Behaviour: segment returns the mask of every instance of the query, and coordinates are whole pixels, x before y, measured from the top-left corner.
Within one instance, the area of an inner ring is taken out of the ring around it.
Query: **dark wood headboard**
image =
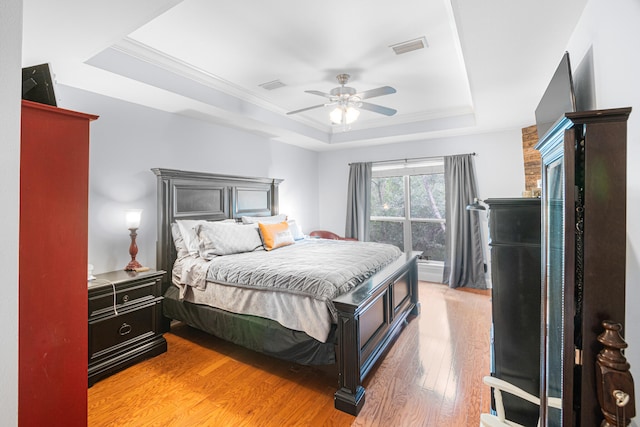
[[[156,261],[157,269],[166,271],[164,289],[170,283],[173,264],[176,258],[176,250],[172,240],[171,225],[177,220],[185,219],[198,220],[208,220],[239,219],[245,216],[267,216],[279,214],[278,187],[282,179],[246,177],[166,169],[152,168],[153,173],[157,176],[157,218],[158,234],[156,246]]]

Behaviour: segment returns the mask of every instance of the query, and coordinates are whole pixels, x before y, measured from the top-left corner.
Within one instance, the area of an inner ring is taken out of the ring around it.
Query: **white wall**
[[[349,170],[348,164],[352,162],[377,161],[432,156],[441,156],[476,152],[474,160],[478,182],[479,198],[520,197],[525,186],[521,128],[508,131],[435,139],[408,143],[390,144],[363,148],[319,153],[319,173],[320,223],[323,228],[343,235],[345,231],[347,198],[347,185]],[[486,215],[480,214],[487,263],[490,268],[490,254],[487,244],[488,227]]]
[[[0,301],[0,343],[0,361],[0,410],[3,426],[17,426],[18,388],[18,246],[19,214],[20,104],[22,37],[22,0],[3,0],[0,4],[0,161],[0,180],[2,184],[2,193],[3,207],[0,211],[0,223],[4,224],[0,229],[0,268],[3,277],[2,294]]]
[[[633,372],[638,372],[640,366],[640,313],[636,307],[640,299],[640,225],[638,221],[640,206],[640,119],[640,58],[637,53],[640,43],[640,3],[636,0],[619,0],[613,3],[606,0],[590,0],[575,30],[567,48],[573,64],[579,64],[589,49],[593,50],[596,108],[601,109],[632,106],[633,110],[628,121],[627,156],[627,245],[626,268],[626,325],[625,338],[630,345],[626,353]]]
[[[142,221],[137,240],[139,250],[137,258],[143,265],[155,267],[155,244],[157,233],[156,208],[156,176],[149,170],[155,167],[247,176],[270,177],[284,179],[280,187],[280,212],[298,220],[306,233],[307,226],[314,226],[318,223],[317,174],[317,153],[272,141],[252,134],[125,102],[65,86],[58,86],[59,106],[101,116],[91,126],[89,218],[89,262],[94,265],[96,273],[124,268],[128,261],[129,233],[124,224],[124,209],[143,208]]]

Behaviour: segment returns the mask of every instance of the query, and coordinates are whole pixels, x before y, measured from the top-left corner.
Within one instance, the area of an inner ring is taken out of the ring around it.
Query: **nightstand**
[[[96,275],[96,279],[88,283],[88,383],[91,387],[95,382],[116,372],[147,358],[166,352],[167,344],[161,332],[162,304],[161,283],[164,271],[149,270],[144,272],[115,271]]]

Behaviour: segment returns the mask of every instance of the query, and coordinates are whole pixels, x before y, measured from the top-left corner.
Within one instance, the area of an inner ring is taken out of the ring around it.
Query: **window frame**
[[[406,160],[401,163],[382,163],[377,165],[374,163],[372,169],[372,179],[376,178],[395,177],[402,177],[403,180],[405,217],[373,216],[372,214],[369,219],[373,221],[400,222],[403,227],[403,243],[405,252],[413,250],[413,244],[411,224],[415,222],[420,223],[446,224],[446,211],[443,219],[433,218],[413,218],[411,212],[411,200],[410,177],[416,175],[439,174],[444,174],[444,158],[431,158],[427,160],[415,161],[411,161]],[[427,262],[440,265],[444,265],[444,261],[432,260],[419,260],[422,262]]]

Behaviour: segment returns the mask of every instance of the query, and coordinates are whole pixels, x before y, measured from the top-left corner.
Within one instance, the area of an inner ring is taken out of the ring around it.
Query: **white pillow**
[[[289,229],[292,235],[294,240],[301,240],[305,238],[305,236],[299,224],[297,224],[295,220],[288,220],[287,222],[289,225]]]
[[[194,256],[198,256],[199,250],[199,242],[196,234],[195,227],[200,224],[206,223],[206,220],[176,220],[177,223],[183,238],[186,247],[190,255]]]
[[[173,241],[177,251],[177,258],[180,258],[189,254],[189,252],[186,246],[179,227],[177,223],[171,223],[171,230]]]
[[[242,221],[244,224],[261,223],[268,224],[275,223],[279,223],[287,220],[287,216],[283,214],[279,214],[279,215],[259,217],[247,216],[242,216]]]
[[[196,226],[196,231],[199,241],[199,253],[202,258],[209,260],[218,255],[227,255],[252,251],[262,246],[262,242],[258,230],[254,227],[225,223],[211,222],[207,222]]]

